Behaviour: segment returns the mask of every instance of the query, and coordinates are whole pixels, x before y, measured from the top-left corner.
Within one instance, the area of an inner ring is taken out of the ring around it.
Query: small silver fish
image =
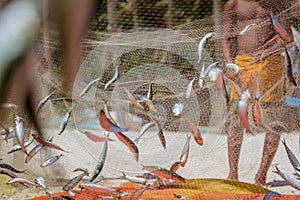
[[[202,58],[202,54],[206,44],[207,40],[213,37],[215,34],[214,32],[211,32],[207,34],[200,40],[200,42],[198,46],[198,55],[199,57],[198,62],[199,64]]]
[[[205,70],[203,74],[203,77],[207,77],[210,71],[215,68],[219,65],[219,62],[213,62],[215,63],[211,63]]]
[[[41,187],[41,188],[46,189],[47,189],[47,185],[46,187],[44,179],[43,177],[37,177],[34,179],[34,183],[35,183]]]
[[[203,86],[204,78],[205,78],[204,73],[205,67],[203,63],[200,74],[199,75],[199,84],[200,90]]]
[[[56,93],[54,91],[52,92],[39,102],[36,109],[36,112],[37,114],[44,105],[50,98],[52,96]]]
[[[226,66],[227,67],[233,69],[237,75],[240,71],[240,67],[234,63],[229,63],[225,64]]]
[[[182,167],[184,167],[187,161],[189,156],[190,146],[190,141],[191,135],[188,135],[187,138],[186,142],[183,149],[182,149],[180,157],[180,162]]]
[[[21,118],[18,116],[16,116],[14,120],[15,134],[17,141],[21,147],[21,150],[25,153],[27,154],[26,149],[24,143],[25,142],[24,139],[24,127],[22,118]]]
[[[299,49],[300,47],[300,34],[297,29],[293,26],[291,26],[291,27],[293,38],[294,43],[298,46]]]
[[[67,112],[64,117],[62,121],[61,120],[60,129],[59,135],[61,135],[65,129],[67,125],[69,119],[73,109],[73,105]]]
[[[178,117],[182,112],[183,108],[183,104],[181,103],[177,103],[173,105],[172,108],[172,112],[173,116]]]
[[[195,78],[193,78],[189,83],[186,89],[186,98],[189,98],[192,90],[193,84],[193,83],[195,80]]]
[[[95,169],[94,170],[92,177],[90,180],[91,182],[95,180],[98,177],[102,170],[103,169],[107,154],[108,146],[107,142],[105,142],[103,146],[102,152],[101,152],[99,160]]]
[[[248,25],[237,35],[242,35],[248,31],[251,27],[256,25],[257,24],[253,23]]]
[[[34,186],[36,187],[39,186],[35,183],[26,179],[22,178],[14,178],[10,179],[7,183],[8,184],[20,183],[24,184],[28,186]]]
[[[105,85],[104,90],[108,90],[106,89],[117,79],[118,75],[118,66],[116,66],[114,75],[113,75],[112,79],[108,81]]]
[[[99,193],[107,193],[116,194],[116,190],[112,188],[106,187],[102,185],[90,183],[83,183],[85,184],[80,184],[79,187],[89,191],[91,191]]]
[[[296,171],[300,172],[300,163],[293,152],[292,151],[287,145],[286,141],[285,140],[284,138],[282,141],[282,142],[284,146],[289,159],[291,163],[295,170],[298,170]]]
[[[147,98],[151,100],[153,99],[153,83],[150,83],[148,86]]]
[[[131,182],[140,184],[145,185],[147,181],[147,179],[138,177],[128,176],[123,172],[122,171],[123,177],[124,178],[127,180]]]
[[[97,82],[102,78],[100,77],[98,78],[94,80],[93,80],[87,84],[85,88],[84,88],[80,94],[80,97],[83,97],[87,92],[88,94],[88,92],[96,82]]]
[[[8,154],[21,150],[21,146],[18,144],[14,145],[8,152]],[[34,138],[31,138],[31,139],[25,142],[24,145],[26,147],[28,147],[34,140]]]
[[[280,171],[278,167],[276,165],[275,167],[276,171],[272,171],[282,177],[287,184],[298,190],[300,190],[300,181],[295,178],[288,175]]]
[[[139,133],[138,137],[133,141],[137,143],[138,143],[138,140],[143,136],[145,132],[154,126],[155,126],[155,123],[153,122],[149,122],[145,124],[141,127],[141,128],[139,132]]]
[[[79,175],[78,175],[75,177],[71,179],[64,185],[62,189],[67,192],[73,189],[82,179],[86,174],[87,173],[83,173]]]
[[[43,146],[42,144],[37,144],[28,154],[25,159],[25,163],[28,163],[34,156],[35,155],[40,151]]]
[[[1,107],[6,108],[16,109],[18,106],[16,104],[12,103],[3,103],[2,102]]]
[[[49,166],[53,164],[60,159],[63,155],[64,154],[59,154],[61,155],[54,156],[49,158],[40,165],[41,167],[45,167]]]

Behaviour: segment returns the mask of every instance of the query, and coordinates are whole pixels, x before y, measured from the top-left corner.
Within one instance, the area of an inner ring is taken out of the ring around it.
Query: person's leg
[[[229,174],[227,178],[227,179],[234,180],[238,180],[238,165],[241,148],[242,143],[243,139],[243,129],[241,126],[237,115],[233,116],[235,117],[230,118],[230,124],[227,130],[227,138],[228,152],[229,170]]]
[[[277,150],[280,140],[280,134],[278,134],[280,127],[276,127],[278,128],[274,128],[275,132],[267,132],[265,136],[265,139],[263,151],[261,163],[260,167],[255,177],[255,183],[258,185],[264,186],[266,183],[266,175],[269,169]]]

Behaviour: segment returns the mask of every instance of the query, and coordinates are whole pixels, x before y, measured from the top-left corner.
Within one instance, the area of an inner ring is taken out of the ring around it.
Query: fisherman
[[[254,93],[258,93],[262,96],[259,100],[262,108],[268,110],[264,117],[270,119],[277,115],[267,116],[270,110],[270,113],[281,105],[283,100],[282,67],[283,60],[280,54],[284,51],[282,47],[288,43],[282,40],[272,40],[271,34],[275,32],[269,16],[271,12],[275,15],[287,9],[282,1],[274,0],[257,1],[253,0],[229,0],[224,7],[222,45],[222,50],[225,63],[234,63],[238,65],[241,70],[237,76],[228,69],[225,73],[227,77],[234,81],[243,93],[247,88],[250,92],[249,102],[253,101]],[[229,172],[228,179],[234,180],[238,180],[238,165],[241,147],[244,133],[244,129],[237,114],[237,104],[240,98],[237,88],[233,86],[231,88],[231,95],[232,105],[231,109],[232,115],[229,119],[227,130],[228,137],[227,142],[228,146]],[[266,184],[266,176],[274,157],[280,141],[280,137],[281,127],[273,123],[265,135],[264,145],[261,163],[260,167],[255,177],[255,183],[262,186]],[[288,22],[286,14],[281,14],[278,19],[285,30],[291,36],[290,26]],[[253,24],[242,34],[238,34],[250,24]]]

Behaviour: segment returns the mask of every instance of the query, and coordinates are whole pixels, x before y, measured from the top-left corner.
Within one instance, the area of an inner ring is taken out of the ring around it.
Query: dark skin
[[[269,12],[263,8],[254,0],[229,0],[224,7],[223,29],[222,48],[225,63],[234,63],[234,58],[231,52],[232,44],[230,40],[230,35],[234,32],[238,33],[248,25],[253,23],[257,24],[269,20]],[[237,37],[237,55],[241,55],[253,57],[257,61],[263,60],[271,54],[274,55],[281,53],[283,42],[274,41],[269,45],[261,47],[263,42],[274,30],[270,22],[266,25],[262,26],[254,26],[244,34]],[[243,138],[243,128],[240,123],[238,118],[235,114],[230,120],[230,124],[227,131],[228,138],[227,140],[228,146],[229,172],[228,179],[234,180],[238,180],[238,164]],[[267,131],[265,138],[261,164],[259,169],[255,177],[255,183],[262,186],[266,184],[266,176],[277,150],[280,140],[280,127],[272,127],[272,131]],[[230,72],[226,72],[228,77],[236,81],[238,85],[242,84],[237,77],[236,77]],[[290,26],[286,22],[283,26],[288,30]],[[279,19],[281,23],[288,20]]]

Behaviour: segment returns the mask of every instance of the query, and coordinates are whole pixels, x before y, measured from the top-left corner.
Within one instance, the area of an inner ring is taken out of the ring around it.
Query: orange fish
[[[91,141],[96,142],[105,142],[114,141],[114,140],[107,137],[100,137],[91,133],[92,132],[86,131],[79,131],[88,137]]]
[[[175,173],[176,173],[176,171],[180,168],[178,167],[182,166],[183,163],[179,161],[178,161],[174,163],[173,163],[171,167],[170,168],[171,171]]]
[[[99,122],[102,128],[107,131],[112,132],[118,132],[127,131],[127,129],[123,128],[120,127],[116,125],[109,120],[105,114],[105,113],[102,109],[100,112],[99,118]]]
[[[162,178],[167,179],[168,179],[179,182],[185,182],[185,178],[182,177],[178,174],[174,172],[172,172],[172,171],[161,167],[155,166],[142,166],[143,168],[143,170],[145,170],[149,171],[154,174]]]
[[[189,121],[187,121],[190,128],[193,136],[195,140],[198,144],[202,146],[204,142],[200,132],[196,125],[192,123],[192,122],[188,120]]]
[[[138,161],[139,155],[139,151],[137,147],[127,136],[120,132],[114,132],[114,133],[119,140],[128,147],[131,152],[133,153],[136,160],[137,161]]]
[[[289,43],[293,40],[292,39],[287,32],[282,26],[279,22],[278,20],[273,13],[270,13],[270,15],[271,21],[276,32],[277,32],[281,39],[288,43]]]
[[[42,138],[35,134],[32,134],[33,138],[39,143],[50,148],[51,148],[62,151],[67,152],[67,151],[56,145],[50,142],[45,141],[41,139]]]
[[[260,124],[261,120],[261,112],[258,100],[259,100],[260,96],[260,95],[261,94],[257,93],[256,92],[253,106],[252,114],[253,112],[253,117],[254,123],[257,127]]]

